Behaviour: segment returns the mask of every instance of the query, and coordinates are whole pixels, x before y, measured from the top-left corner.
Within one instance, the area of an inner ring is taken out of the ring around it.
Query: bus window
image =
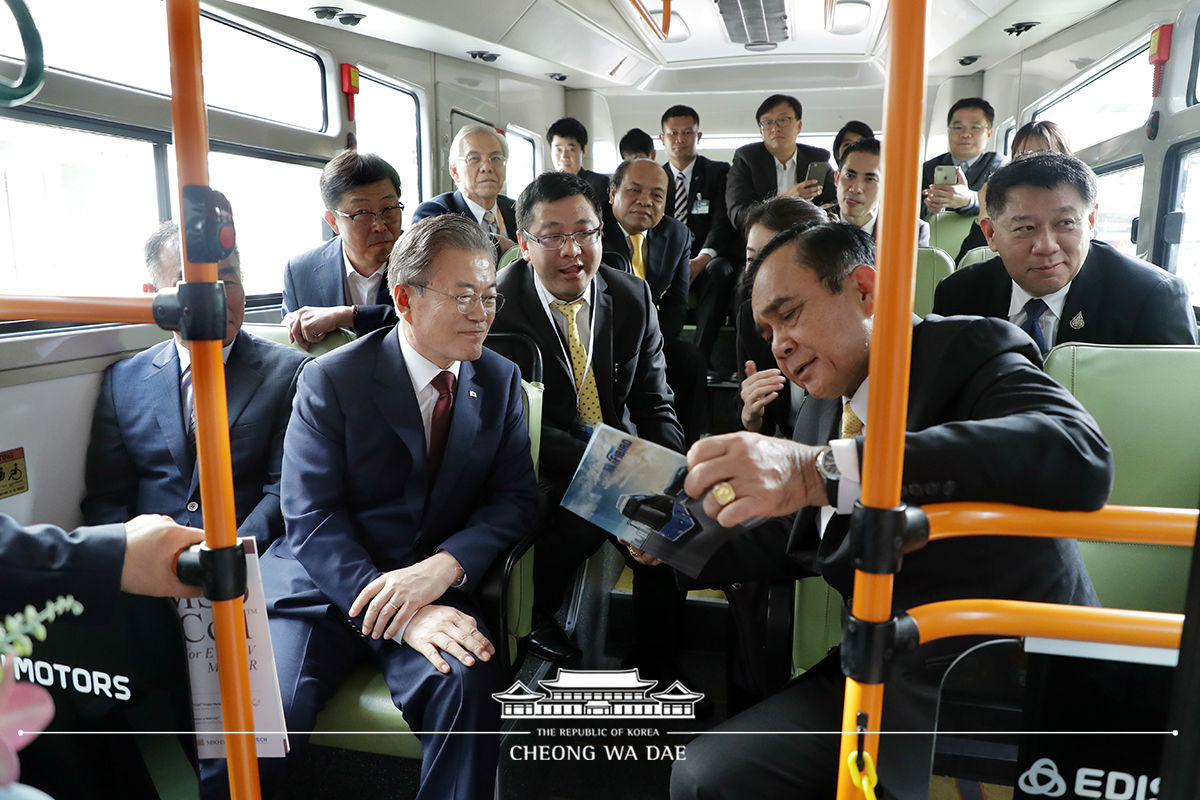
[[[421,175],[421,141],[420,106],[416,94],[384,79],[360,71],[360,91],[355,103],[357,139],[360,150],[379,155],[395,168],[400,175],[402,202],[405,206],[405,225],[423,198]]]
[[[1194,306],[1200,305],[1200,149],[1194,149],[1183,153],[1178,184],[1182,189],[1176,208],[1184,213],[1184,221],[1179,244],[1173,248],[1175,252],[1175,271],[1188,284],[1191,301]]]
[[[1141,162],[1130,166],[1107,170],[1102,167],[1097,171],[1098,197],[1098,211],[1096,221],[1095,238],[1108,243],[1127,255],[1136,256],[1136,247],[1131,238],[1133,220],[1139,215],[1145,167]]]
[[[221,58],[204,58],[204,98],[208,105],[316,131],[326,128],[322,64],[314,53],[209,16],[201,16],[201,34],[205,54],[220,53]],[[32,0],[28,4],[43,40],[47,67],[165,95],[171,92],[165,6],[160,0],[127,0],[120,9],[120,42],[96,33],[113,28],[114,7],[103,3],[73,3],[69,13],[64,13],[62,0]],[[0,26],[0,54],[19,59],[23,51],[15,26]]]
[[[505,194],[514,199],[518,197],[520,193],[538,174],[536,159],[537,140],[535,135],[515,126],[509,126],[506,130],[506,140],[508,148]]]
[[[1083,84],[1041,105],[1034,115],[1034,120],[1051,120],[1063,127],[1075,152],[1142,126],[1150,113],[1152,101],[1149,89],[1154,71],[1147,58],[1147,47],[1143,46],[1108,70],[1100,73]]]
[[[325,209],[321,200],[319,182],[322,168],[318,165],[288,163],[240,154],[211,151],[208,157],[210,186],[226,195],[232,207],[246,295],[281,293],[283,286],[283,272],[288,259],[318,245],[322,240],[324,224],[321,218]],[[179,220],[177,177],[174,147],[168,147],[168,171],[171,187],[172,219]],[[141,231],[144,239],[152,229]]]
[[[142,245],[159,220],[152,142],[0,117],[0,286],[13,294],[137,295],[147,280]]]

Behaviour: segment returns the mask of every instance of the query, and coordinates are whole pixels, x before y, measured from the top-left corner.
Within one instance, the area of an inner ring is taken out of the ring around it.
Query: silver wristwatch
[[[816,458],[816,468],[821,477],[828,481],[838,481],[842,476],[835,459],[833,451],[831,446],[827,445],[820,449]]]

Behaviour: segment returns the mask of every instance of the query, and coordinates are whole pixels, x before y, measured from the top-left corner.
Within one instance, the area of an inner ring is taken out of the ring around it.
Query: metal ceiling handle
[[[657,38],[665,42],[669,33],[671,12],[670,10],[671,0],[663,0],[662,19],[662,23],[661,28],[653,19],[650,13],[641,0],[631,0],[632,4]]]
[[[0,78],[0,107],[14,107],[31,99],[41,88],[44,82],[44,62],[42,40],[24,0],[5,0],[15,19],[21,38],[25,54],[25,59],[19,79],[15,84]]]

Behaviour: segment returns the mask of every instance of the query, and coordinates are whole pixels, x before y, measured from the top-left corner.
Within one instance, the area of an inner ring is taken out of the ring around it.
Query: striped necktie
[[[636,276],[644,280],[646,279],[646,273],[643,252],[644,233],[630,234],[631,267]]]
[[[489,210],[484,213],[483,220],[486,224],[486,228],[489,233],[500,235],[501,231],[494,211]]]
[[[552,307],[566,318],[568,346],[577,394],[577,416],[585,424],[590,426],[600,423],[603,419],[594,373],[588,366],[586,352],[584,348],[577,323],[577,314],[584,301],[580,299],[570,303],[558,302],[552,303]]]
[[[676,174],[677,179],[676,183],[674,217],[681,222],[686,222],[688,215],[688,207],[687,203],[688,193],[683,171]]]

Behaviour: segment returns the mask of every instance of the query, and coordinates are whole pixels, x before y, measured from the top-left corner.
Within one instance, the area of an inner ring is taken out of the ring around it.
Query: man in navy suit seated
[[[290,339],[306,349],[340,326],[361,334],[396,324],[396,318],[384,272],[387,259],[403,227],[400,177],[394,168],[379,156],[352,149],[339,153],[325,165],[320,181],[321,193],[326,209],[324,220],[337,236],[325,243],[288,261],[285,270],[282,303],[284,324],[289,327]]]
[[[503,298],[497,294],[491,242],[478,225],[455,214],[421,220],[402,236],[388,262],[388,281],[399,318],[396,328],[373,332],[310,363],[301,377],[284,453],[283,490],[286,533],[261,561],[273,643],[292,748],[287,761],[302,757],[317,714],[358,662],[368,658],[381,668],[394,701],[422,742],[421,798],[472,800],[492,797],[499,752],[499,706],[490,695],[504,688],[505,666],[495,662],[491,638],[504,633],[485,629],[474,594],[489,566],[520,540],[537,512],[538,496],[516,365],[482,347]],[[263,759],[262,779],[269,795],[282,776],[280,759]]]
[[[195,448],[189,349],[178,334],[172,339],[110,366],[105,372],[96,405],[86,460],[86,493],[81,507],[86,525],[123,522],[142,513],[167,514],[183,525],[202,527],[203,519]],[[246,302],[237,250],[218,264],[218,278],[224,282],[228,320],[223,350],[236,518],[239,536],[254,536],[262,550],[283,532],[279,487],[282,452],[297,376],[307,357],[295,350],[240,331]],[[174,286],[182,277],[178,226],[165,222],[146,243],[146,260],[155,289]]]
[[[450,146],[449,171],[456,187],[456,191],[441,194],[420,204],[411,216],[414,223],[427,217],[450,213],[456,213],[474,221],[493,237],[497,259],[516,244],[514,200],[500,193],[505,183],[508,152],[506,139],[490,126],[479,123],[471,123],[460,128]]]
[[[1083,161],[1063,153],[1047,152],[1016,160],[993,173],[986,196],[989,217],[981,221],[982,229],[997,257],[956,271],[941,281],[935,291],[933,312],[942,315],[980,315],[1004,318],[1024,329],[1044,353],[1057,343],[1080,342],[1107,344],[1196,344],[1196,325],[1187,286],[1182,279],[1147,262],[1127,256],[1105,242],[1094,240],[1097,187],[1095,175]]]

